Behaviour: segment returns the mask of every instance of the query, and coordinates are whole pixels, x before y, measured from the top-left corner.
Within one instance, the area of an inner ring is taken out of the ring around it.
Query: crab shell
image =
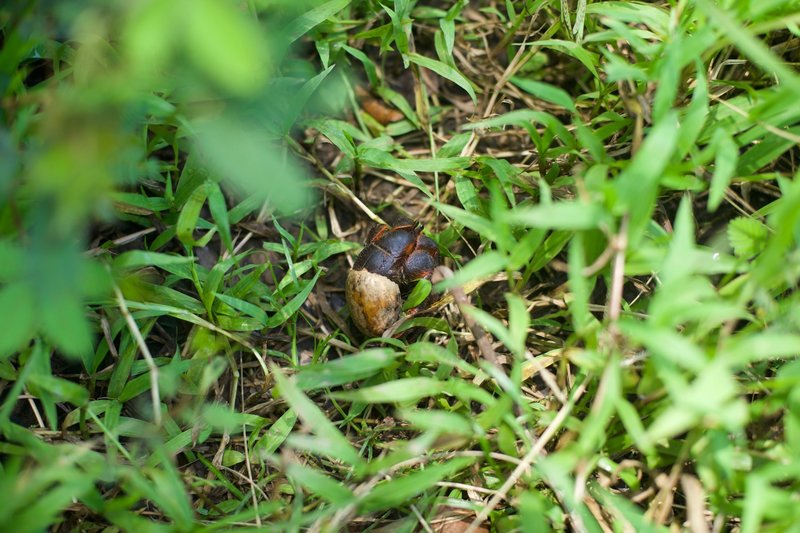
[[[371,231],[366,245],[354,263],[353,270],[366,270],[377,274],[381,274],[393,281],[404,286],[423,278],[429,278],[433,270],[440,262],[438,247],[433,240],[422,234],[422,228],[419,224],[410,223],[391,227],[384,225],[374,227]]]
[[[346,299],[353,321],[360,331],[370,337],[380,337],[384,331],[398,319],[402,304],[399,285],[385,276],[364,270],[357,270],[351,269],[346,280]]]

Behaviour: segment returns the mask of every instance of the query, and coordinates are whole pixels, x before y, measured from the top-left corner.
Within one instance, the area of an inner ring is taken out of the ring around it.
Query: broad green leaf
[[[681,120],[681,134],[678,140],[678,152],[681,156],[690,152],[696,145],[698,137],[704,126],[709,113],[708,92],[708,84],[704,65],[696,58],[695,65],[695,86],[692,96],[691,102],[686,108]]]
[[[208,273],[203,284],[201,297],[206,310],[211,314],[213,302],[217,291],[221,286],[226,273],[233,267],[237,259],[236,257],[230,257],[227,259],[216,263]]]
[[[265,327],[267,323],[267,313],[260,307],[247,301],[220,293],[215,293],[215,298],[236,310],[246,314],[255,319],[261,324],[261,327]]]
[[[233,247],[227,206],[225,198],[219,184],[215,182],[210,182],[206,185],[208,192],[208,204],[212,217],[217,225],[220,236],[226,249],[229,253],[233,253]]]
[[[505,269],[507,262],[507,258],[501,253],[494,251],[488,251],[479,255],[462,268],[455,272],[452,278],[447,278],[437,283],[435,287],[437,291],[443,291],[459,285],[463,285],[475,280],[489,277]]]
[[[655,449],[653,444],[647,434],[640,415],[635,406],[629,402],[624,397],[620,396],[616,399],[616,411],[627,432],[636,444],[645,454],[650,455],[655,454]]]
[[[283,306],[277,309],[275,314],[267,321],[266,328],[274,328],[288,321],[300,308],[307,299],[314,287],[322,271],[318,271],[312,279],[306,282],[304,288],[287,303]]]
[[[766,331],[750,335],[742,334],[731,338],[729,344],[725,346],[720,356],[733,365],[740,367],[760,361],[795,357],[798,353],[798,348],[800,341],[800,335],[786,332],[770,331]]]
[[[417,342],[408,346],[406,359],[410,362],[420,362],[439,363],[439,364],[457,368],[463,372],[474,375],[480,372],[477,368],[444,347],[428,342]]]
[[[619,523],[627,523],[631,529],[640,533],[666,533],[670,530],[668,528],[657,524],[647,517],[641,508],[626,498],[606,488],[602,487],[597,482],[589,482],[590,492],[595,499],[602,505],[604,509],[608,509]]]
[[[522,77],[512,77],[510,82],[527,92],[543,100],[560,106],[575,114],[577,111],[572,97],[564,90],[549,84]]]
[[[430,295],[432,288],[431,282],[427,279],[419,279],[414,286],[414,287],[405,300],[402,307],[402,311],[407,311],[422,304],[425,299]]]
[[[460,170],[465,169],[470,163],[470,158],[466,157],[456,157],[433,159],[398,159],[393,157],[385,151],[374,148],[366,148],[360,147],[358,151],[359,156],[363,163],[373,167],[399,171],[426,172],[442,172]]]
[[[596,77],[598,77],[597,67],[599,66],[598,57],[598,53],[590,52],[579,43],[571,41],[556,39],[545,39],[536,42],[536,46],[546,48],[551,48],[557,50],[573,57],[581,63]]]
[[[370,86],[375,89],[381,86],[381,82],[377,74],[377,69],[373,61],[365,54],[362,51],[343,44],[341,48],[357,59],[363,64],[365,73]]]
[[[313,28],[325,20],[339,12],[349,5],[352,0],[330,0],[314,7],[305,13],[289,23],[285,31],[288,42],[295,41],[307,33]]]
[[[372,512],[384,509],[396,508],[403,505],[410,499],[427,490],[443,479],[451,480],[460,472],[475,462],[475,458],[467,457],[459,457],[443,463],[430,465],[423,469],[403,477],[398,477],[375,486],[359,503],[359,507],[365,512]]]
[[[298,118],[313,95],[328,75],[333,70],[334,66],[330,66],[305,82],[297,94],[292,95],[289,108],[282,117],[281,132],[285,135],[289,135]]]
[[[733,399],[737,392],[737,385],[730,373],[726,363],[716,359],[712,364],[707,365],[697,379],[687,389],[670,391],[673,402],[669,405],[647,429],[647,437],[653,441],[675,436],[688,430],[704,418],[710,422],[723,423],[732,429],[742,424],[742,404]]]
[[[735,173],[746,175],[752,174],[757,172],[764,167],[770,165],[783,154],[798,144],[795,140],[800,134],[800,127],[786,128],[789,138],[769,133],[762,139],[751,147],[739,157],[736,168]]]
[[[207,197],[207,187],[205,184],[196,188],[191,194],[181,210],[176,226],[176,234],[179,240],[184,244],[189,246],[195,245],[194,232],[197,227],[199,215]]]
[[[196,259],[192,257],[140,250],[129,250],[115,257],[112,264],[115,269],[132,269],[141,268],[147,266],[154,266],[159,267],[191,263]]]
[[[768,286],[779,281],[785,271],[785,262],[787,254],[795,241],[795,229],[800,221],[800,211],[797,207],[800,203],[800,182],[794,181],[785,185],[782,197],[777,201],[773,211],[769,218],[769,226],[776,231],[768,240],[763,252],[757,256],[754,265],[753,274],[759,282]]]
[[[399,354],[383,348],[376,348],[322,363],[302,367],[295,378],[296,386],[302,390],[309,390],[332,387],[355,382],[371,376],[394,363]]]
[[[465,226],[473,230],[486,239],[496,242],[500,238],[498,230],[495,228],[492,221],[482,216],[459,208],[451,205],[436,203],[437,209],[448,217]]]
[[[694,238],[695,228],[691,210],[691,200],[689,196],[684,196],[679,206],[674,225],[675,229],[666,259],[660,273],[665,285],[671,288],[675,287],[674,283],[680,283],[692,273],[694,266],[691,261],[687,261],[687,257],[691,257],[695,244]]]
[[[466,177],[462,174],[456,174],[454,180],[456,193],[461,204],[468,212],[481,216],[485,215],[480,199],[478,195],[478,190],[473,183],[471,179]]]
[[[161,462],[161,467],[148,469],[147,474],[150,479],[146,480],[138,474],[131,476],[128,480],[138,480],[137,487],[141,490],[146,484],[149,488],[145,493],[150,501],[156,505],[170,517],[176,527],[183,529],[189,529],[194,522],[194,514],[187,491],[180,474],[167,458]]]
[[[585,328],[589,325],[593,318],[589,310],[590,291],[590,287],[583,271],[586,265],[583,234],[580,233],[575,235],[570,245],[568,259],[569,284],[571,295],[568,303],[575,331],[579,334],[583,333]]]
[[[609,1],[599,4],[589,3],[585,13],[608,17],[616,20],[646,25],[653,31],[663,35],[668,33],[670,21],[670,15],[668,10],[659,5],[653,5],[642,2],[633,4],[623,1]]]
[[[340,482],[324,474],[319,470],[293,463],[288,465],[287,472],[289,478],[299,484],[304,488],[330,502],[337,507],[346,505],[355,501],[355,497],[352,491]]]
[[[593,401],[591,413],[583,422],[577,444],[585,453],[589,453],[593,450],[601,447],[607,437],[606,432],[612,417],[616,410],[617,401],[622,397],[622,373],[620,365],[620,357],[614,353],[608,360],[601,378],[601,384],[598,388],[598,392]]]
[[[408,56],[410,61],[420,66],[428,69],[451,81],[466,91],[471,98],[473,102],[477,104],[477,97],[471,84],[467,78],[457,70],[450,66],[437,60],[431,59],[420,55],[416,53],[410,53]]]
[[[356,158],[357,152],[353,139],[364,141],[369,140],[369,137],[364,134],[347,122],[330,119],[308,121],[308,125],[314,128],[327,138],[344,154],[351,158]]]
[[[273,423],[270,427],[255,443],[253,447],[253,453],[260,457],[264,457],[274,453],[283,443],[289,435],[294,427],[298,416],[294,410],[289,409],[277,420]]]
[[[170,208],[170,204],[166,199],[159,197],[147,197],[142,194],[119,192],[115,192],[110,196],[118,203],[143,209],[148,211],[157,212],[163,211]],[[126,211],[124,207],[121,211]]]

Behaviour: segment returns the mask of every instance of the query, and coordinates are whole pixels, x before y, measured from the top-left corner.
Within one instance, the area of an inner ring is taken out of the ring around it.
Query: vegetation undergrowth
[[[800,133],[800,11],[796,0],[662,0],[651,2],[534,0],[427,2],[410,0],[49,2],[28,0],[0,6],[0,422],[0,530],[188,531],[251,527],[288,531],[797,531],[800,523],[800,294],[800,185],[797,162]],[[344,279],[372,224],[400,215],[420,221],[454,274],[434,283],[437,310],[407,315],[391,338],[365,339],[352,327],[344,301]]]

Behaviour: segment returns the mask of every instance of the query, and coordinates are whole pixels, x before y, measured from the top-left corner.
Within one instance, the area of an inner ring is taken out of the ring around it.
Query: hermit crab
[[[369,336],[379,336],[398,319],[402,305],[401,293],[419,279],[429,279],[440,262],[439,251],[435,241],[422,234],[422,225],[408,220],[403,220],[394,225],[380,225],[373,227],[369,234],[365,248],[360,253],[348,275],[346,283],[346,299],[353,321],[361,332]]]

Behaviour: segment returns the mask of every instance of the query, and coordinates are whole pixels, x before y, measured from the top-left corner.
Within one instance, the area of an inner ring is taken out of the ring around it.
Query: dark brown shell
[[[429,278],[433,271],[440,261],[439,251],[435,242],[421,233],[421,226],[414,224],[404,224],[392,227],[384,225],[374,227],[371,231],[367,244],[357,258],[353,266],[353,270],[366,270],[373,273],[380,274],[401,285],[405,285],[423,278]]]

